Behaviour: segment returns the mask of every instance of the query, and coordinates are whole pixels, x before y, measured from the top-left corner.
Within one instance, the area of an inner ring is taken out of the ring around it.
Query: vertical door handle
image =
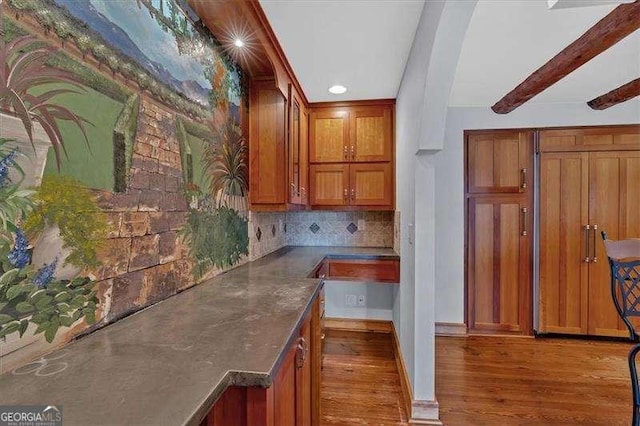
[[[522,189],[526,189],[527,187],[526,176],[527,172],[527,168],[522,168],[521,171],[521,179],[522,179],[520,188]]]
[[[522,236],[526,236],[528,235],[527,224],[527,215],[528,211],[527,207],[522,207],[521,211],[522,215],[522,229],[521,234]]]
[[[353,144],[351,147],[351,159],[355,159],[355,147]]]
[[[597,235],[598,225],[596,224],[597,225],[593,225],[593,255],[591,260],[592,264],[597,262]]]
[[[345,188],[344,191],[344,196],[345,204],[348,200],[348,189]]]
[[[296,359],[296,367],[299,369],[303,368],[306,360],[309,349],[309,345],[304,337],[300,337],[298,341]]]
[[[356,193],[355,188],[352,188],[351,191],[351,200],[354,201],[356,196]]]
[[[344,145],[343,151],[344,159],[347,160],[348,160],[348,149],[347,145]]]
[[[291,196],[294,197],[295,197],[297,192],[296,189],[296,185],[293,183],[289,184],[291,185]]]
[[[590,256],[589,244],[590,232],[590,225],[586,224],[584,228],[585,246],[585,256],[584,261],[585,263],[589,263],[591,261]]]

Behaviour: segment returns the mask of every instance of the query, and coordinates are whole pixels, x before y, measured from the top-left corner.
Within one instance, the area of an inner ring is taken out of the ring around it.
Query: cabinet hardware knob
[[[589,243],[589,235],[591,227],[588,224],[584,226],[585,249],[585,255],[584,262],[588,264],[591,260],[589,256],[590,256]]]
[[[343,154],[344,152],[344,158],[345,160],[348,159],[348,149],[347,145],[344,145]]]
[[[351,147],[351,158],[354,159],[355,159],[355,147],[353,144]]]
[[[344,189],[344,195],[345,203],[348,199],[348,189]]]
[[[355,201],[356,193],[355,189],[353,187],[351,190],[351,200],[354,201]]]
[[[300,337],[298,341],[297,350],[296,363],[296,367],[299,369],[303,368],[306,361],[307,356],[309,348],[309,345],[304,337]]]

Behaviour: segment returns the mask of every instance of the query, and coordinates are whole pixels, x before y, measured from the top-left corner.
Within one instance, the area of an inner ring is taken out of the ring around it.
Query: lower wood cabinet
[[[312,274],[313,277],[321,278],[330,280],[332,279],[344,281],[368,281],[388,283],[400,283],[400,263],[399,259],[368,259],[348,258],[338,259],[328,258],[321,263]]]
[[[511,195],[484,195],[470,198],[468,208],[467,301],[467,312],[469,333],[485,333],[532,334],[532,263],[531,250],[532,226],[533,222],[528,197],[515,197]]]
[[[305,426],[318,425],[320,418],[320,407],[319,403],[320,391],[321,345],[321,316],[320,297],[316,297],[311,310],[300,327],[294,340],[286,350],[282,361],[273,379],[273,385],[268,388],[240,387],[236,386],[228,388],[215,404],[200,426]]]

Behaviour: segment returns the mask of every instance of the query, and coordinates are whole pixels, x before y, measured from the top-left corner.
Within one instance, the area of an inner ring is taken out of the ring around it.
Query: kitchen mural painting
[[[182,0],[4,0],[0,2],[0,77],[0,120],[0,334],[0,345],[6,345],[1,355],[20,349],[22,339],[59,343],[113,321],[246,260],[248,254],[247,203],[248,177],[247,144],[243,130],[247,112],[245,82],[240,68]]]

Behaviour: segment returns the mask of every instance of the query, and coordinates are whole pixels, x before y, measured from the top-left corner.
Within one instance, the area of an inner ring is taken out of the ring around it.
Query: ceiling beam
[[[523,104],[596,56],[609,48],[636,30],[640,27],[640,0],[637,0],[633,3],[620,5],[588,30],[580,37],[529,76],[514,89],[492,106],[492,110],[499,114],[507,114]]]
[[[640,77],[615,89],[605,94],[593,99],[587,103],[593,110],[603,110],[620,103],[624,102],[640,95]]]

